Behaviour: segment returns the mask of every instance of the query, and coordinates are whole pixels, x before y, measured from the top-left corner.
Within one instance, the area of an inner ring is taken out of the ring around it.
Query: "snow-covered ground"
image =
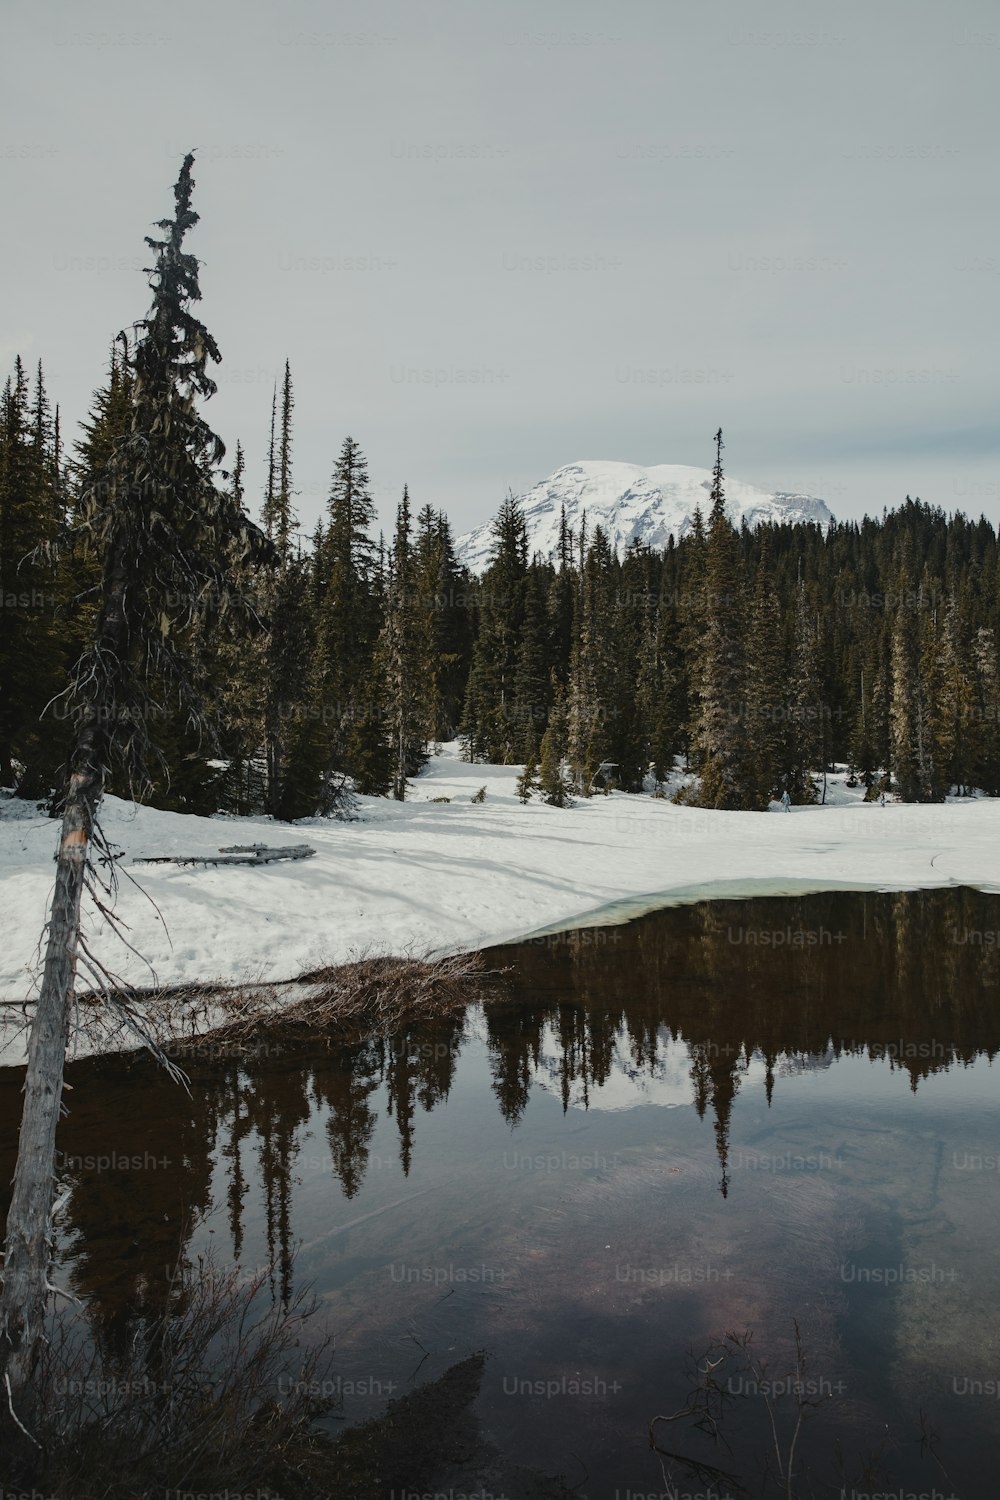
[[[109,797],[102,817],[108,838],[125,850],[118,908],[132,945],[148,959],[152,973],[94,916],[89,919],[90,943],[111,969],[136,984],[284,979],[368,953],[443,954],[595,921],[620,921],[667,902],[836,889],[898,889],[964,884],[1000,891],[1000,800],[962,799],[935,806],[865,804],[840,776],[830,779],[827,806],[761,813],[727,813],[684,808],[647,796],[600,795],[564,810],[516,800],[514,785],[519,768],[463,764],[451,744],[432,759],[404,804],[361,798],[356,822],[317,820],[290,828],[263,820],[197,817],[151,810]],[[53,878],[57,825],[23,803],[0,802],[0,999],[10,1003],[30,995],[38,970],[38,943]],[[131,865],[134,858],[158,854],[214,853],[224,844],[305,842],[317,848],[315,858],[258,869]],[[481,785],[487,789],[482,805],[470,800]],[[0,1048],[0,1065],[17,1060]]]

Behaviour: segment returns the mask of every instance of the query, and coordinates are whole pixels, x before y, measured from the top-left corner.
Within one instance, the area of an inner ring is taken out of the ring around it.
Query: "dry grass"
[[[316,1307],[307,1293],[299,1294],[287,1312],[271,1306],[267,1268],[246,1281],[239,1269],[221,1273],[208,1261],[178,1275],[172,1307],[150,1322],[140,1322],[125,1351],[113,1355],[92,1342],[86,1323],[55,1319],[51,1342],[44,1347],[34,1382],[39,1407],[31,1427],[36,1446],[0,1441],[0,1494],[26,1489],[65,1500],[131,1500],[172,1490],[241,1493],[310,1500],[331,1494],[332,1443],[315,1428],[315,1421],[338,1403],[318,1393],[335,1388],[327,1376],[331,1357],[325,1344],[303,1351],[307,1321]]]
[[[457,1016],[469,1005],[497,996],[502,974],[487,969],[480,954],[465,954],[435,960],[387,955],[364,955],[346,964],[320,968],[283,983],[249,978],[236,986],[208,983],[122,993],[118,1007],[111,1009],[97,996],[80,996],[80,1031],[103,1050],[135,1048],[137,1040],[122,1012],[128,1010],[168,1058],[241,1056],[272,1042],[355,1039],[361,1034],[386,1033],[405,1025]]]
[[[317,985],[319,992],[295,1004],[282,1018],[283,1024],[324,1030],[332,1024],[361,1022],[378,1030],[393,1029],[401,1025],[459,1015],[469,1004],[486,998],[501,978],[500,972],[487,970],[480,954],[464,954],[433,961],[384,956],[362,958],[349,964],[327,968],[302,976],[300,983]]]

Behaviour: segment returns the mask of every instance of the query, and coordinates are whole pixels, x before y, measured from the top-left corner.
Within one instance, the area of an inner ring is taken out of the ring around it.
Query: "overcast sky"
[[[405,479],[415,503],[446,508],[459,532],[491,516],[509,486],[519,493],[563,464],[589,458],[711,466],[714,428],[724,426],[728,471],[749,481],[821,495],[842,518],[895,505],[907,495],[1000,520],[997,159],[1000,14],[994,0],[852,0],[834,5],[718,0],[529,0],[525,3],[264,4],[257,0],[34,2],[5,5],[1,96],[4,191],[2,361],[43,358],[52,396],[75,425],[102,377],[110,337],[148,308],[143,234],[172,208],[171,187],[186,148],[197,147],[195,206],[202,217],[188,244],[203,262],[201,313],[224,353],[208,415],[231,449],[240,436],[247,453],[249,498],[259,498],[273,381],[289,357],[296,389],[295,478],[303,521],[317,518],[343,436],[351,432],[367,454],[381,518],[388,522]]]

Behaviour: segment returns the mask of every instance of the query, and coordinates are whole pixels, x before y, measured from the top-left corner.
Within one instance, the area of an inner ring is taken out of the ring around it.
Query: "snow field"
[[[627,919],[653,907],[679,901],[837,889],[906,889],[961,884],[1000,891],[1000,799],[961,799],[934,806],[868,804],[837,775],[830,780],[827,806],[794,808],[792,814],[707,811],[645,796],[611,793],[556,810],[535,799],[523,806],[513,792],[519,766],[466,765],[452,743],[432,758],[404,804],[362,797],[355,822],[314,819],[294,826],[294,839],[318,850],[310,860],[255,869],[132,865],[133,858],[158,854],[214,853],[226,843],[288,843],[289,827],[262,819],[190,816],[106,799],[102,821],[108,838],[124,850],[117,910],[146,966],[93,914],[87,920],[90,944],[114,972],[137,985],[289,979],[309,970],[373,953],[441,955],[578,925]],[[57,825],[28,806],[8,800],[0,804],[0,994],[11,1022],[21,1014],[8,1004],[30,997],[39,974],[39,942],[53,879]],[[484,804],[470,801],[480,786],[487,788]]]

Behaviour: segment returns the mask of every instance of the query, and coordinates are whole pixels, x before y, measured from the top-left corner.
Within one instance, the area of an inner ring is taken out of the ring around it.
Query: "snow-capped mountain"
[[[621,1029],[613,1044],[608,1075],[601,1084],[576,1078],[570,1082],[568,1107],[594,1111],[623,1111],[655,1104],[665,1108],[693,1106],[692,1055],[687,1041],[673,1037],[661,1025],[657,1039],[655,1065],[638,1067],[627,1035]],[[565,1061],[555,1028],[549,1023],[544,1027],[539,1058],[532,1068],[532,1083],[541,1091],[563,1097]],[[764,1085],[767,1067],[756,1052],[745,1064],[741,1063],[740,1077],[745,1088]]]
[[[696,505],[707,521],[712,480],[709,469],[670,464],[648,467],[613,461],[583,461],[563,467],[521,497],[528,528],[529,551],[554,560],[558,543],[561,509],[564,505],[568,524],[577,536],[585,512],[588,534],[599,524],[621,557],[634,539],[656,549],[664,547],[671,533],[677,540],[690,529]],[[825,526],[833,517],[822,499],[793,493],[766,491],[746,482],[727,477],[725,483],[728,513],[738,527],[744,518],[752,526],[767,522],[815,521]],[[492,521],[458,538],[458,559],[477,574],[488,566],[492,546]]]

